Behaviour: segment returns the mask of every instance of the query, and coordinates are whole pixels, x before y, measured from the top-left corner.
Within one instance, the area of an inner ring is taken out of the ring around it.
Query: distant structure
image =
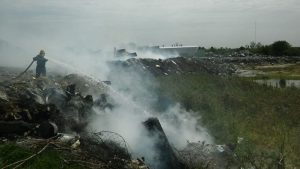
[[[183,56],[187,57],[194,56],[200,49],[200,47],[196,46],[185,46],[181,44],[177,44],[177,43],[170,46],[157,46],[151,47],[154,52],[164,53],[169,54],[178,54],[179,56]]]
[[[202,48],[198,46],[185,46],[182,44],[176,43],[169,46],[162,45],[160,46],[137,46],[136,48],[130,49],[132,50],[140,52],[151,52],[164,55],[170,55],[186,57],[192,57],[198,55],[202,52],[203,54],[203,48]],[[114,56],[117,57],[137,57],[137,53],[135,52],[128,52],[127,49],[120,49],[114,48]]]

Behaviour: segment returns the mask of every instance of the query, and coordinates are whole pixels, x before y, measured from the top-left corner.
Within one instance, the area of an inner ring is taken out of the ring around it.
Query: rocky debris
[[[45,138],[53,137],[58,132],[72,131],[79,132],[83,131],[87,123],[88,113],[92,113],[92,109],[94,102],[93,96],[86,93],[94,94],[95,91],[103,93],[105,87],[100,83],[92,81],[90,78],[84,77],[77,75],[69,75],[61,79],[40,78],[36,79],[26,74],[21,78],[3,82],[0,85],[0,120],[4,126],[5,123],[7,131],[0,130],[0,136],[12,134],[23,136],[25,134],[33,135]],[[99,101],[96,103],[99,104],[103,102]]]
[[[202,59],[207,60],[212,60],[217,64],[222,64],[220,63],[227,64],[232,64],[236,66],[249,66],[266,65],[281,64],[292,63],[296,63],[300,61],[300,57],[281,57],[263,56],[249,56],[245,57],[206,57]]]
[[[99,108],[105,109],[114,107],[109,102],[105,93],[105,86],[100,81],[99,83],[89,78],[80,76],[75,74],[60,78],[34,78],[27,74],[20,78],[0,83],[0,143],[10,142],[14,142],[29,149],[43,147],[42,151],[47,148],[52,148],[63,153],[68,154],[69,159],[63,159],[63,162],[68,164],[76,162],[81,163],[89,167],[96,168],[119,169],[129,169],[135,166],[126,147],[117,140],[107,139],[103,133],[87,133],[85,129],[88,120],[89,114],[94,113],[92,108],[95,104]],[[77,135],[65,134],[60,133],[73,133],[76,131]],[[140,162],[137,166],[147,168]],[[94,94],[98,98],[94,101]]]
[[[155,76],[166,76],[174,74],[190,74],[207,73],[215,75],[231,75],[235,74],[238,70],[246,67],[246,66],[269,65],[283,63],[293,63],[300,62],[300,57],[276,57],[254,56],[244,56],[234,57],[230,56],[210,57],[180,57],[165,59],[155,59],[143,58],[145,59],[137,58],[132,58],[125,61],[117,61],[111,62],[111,66],[115,68],[118,72],[126,70],[131,70],[140,72],[145,73],[150,73]]]
[[[21,72],[25,70],[18,68],[4,67],[0,66],[0,83],[3,82],[7,81],[12,79],[12,77],[15,77]]]
[[[146,159],[142,158],[138,158],[136,159],[131,161],[130,165],[128,165],[132,168],[137,169],[151,169],[145,164],[144,160]]]
[[[253,53],[248,50],[235,50],[235,51],[223,49],[223,51],[205,51],[203,54],[203,56],[208,57],[242,57],[257,56],[257,55]]]
[[[9,101],[5,91],[4,90],[0,88],[0,101]]]
[[[186,164],[188,168],[195,168],[200,167],[210,169],[224,169],[228,168],[228,158],[232,157],[234,149],[231,144],[225,145],[221,145],[207,144],[204,142],[189,142],[187,146],[183,149],[178,152],[179,154],[180,160]]]
[[[174,74],[201,73],[208,73],[218,75],[230,75],[235,72],[235,68],[232,64],[216,63],[213,61],[215,60],[205,59],[188,58],[182,57],[178,57],[176,58],[172,58],[163,60],[161,59],[137,59],[133,58],[125,61],[121,61],[113,62],[112,64],[116,69],[125,68],[131,68],[138,71],[147,73],[148,72],[155,76],[165,76]]]
[[[143,123],[143,124],[147,130],[150,137],[157,138],[156,143],[155,141],[155,146],[157,154],[157,160],[159,161],[158,168],[171,169],[180,169],[185,168],[184,164],[180,162],[169,142],[167,136],[166,136],[162,127],[158,119],[156,118],[150,118],[144,122]]]

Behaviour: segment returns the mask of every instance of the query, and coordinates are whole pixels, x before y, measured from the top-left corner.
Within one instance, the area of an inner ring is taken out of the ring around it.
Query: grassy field
[[[236,143],[237,138],[240,137],[247,141],[249,151],[245,155],[250,161],[253,155],[264,153],[274,157],[270,159],[284,158],[286,168],[291,168],[294,166],[300,167],[300,159],[299,155],[300,151],[300,128],[299,124],[300,118],[300,90],[295,88],[283,88],[283,89],[268,87],[263,85],[259,85],[246,79],[242,79],[237,77],[222,77],[204,74],[200,75],[177,75],[158,78],[160,85],[159,92],[168,97],[179,102],[186,108],[196,112],[203,118],[199,123],[203,124],[207,128],[214,137],[217,144],[232,143]]]

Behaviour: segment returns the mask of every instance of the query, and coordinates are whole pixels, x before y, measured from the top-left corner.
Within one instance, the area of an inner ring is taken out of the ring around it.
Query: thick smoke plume
[[[84,74],[87,74],[102,80],[109,80],[113,83],[109,88],[108,94],[110,99],[114,105],[113,109],[100,110],[95,108],[96,115],[92,116],[89,128],[92,131],[101,131],[106,130],[116,132],[122,135],[128,144],[130,152],[136,157],[145,157],[147,162],[154,166],[158,167],[157,160],[155,160],[155,155],[156,151],[154,147],[155,139],[148,136],[142,123],[150,117],[157,117],[160,121],[171,144],[178,149],[184,148],[187,144],[187,142],[193,142],[204,141],[208,143],[213,141],[205,129],[199,125],[199,117],[194,116],[194,112],[188,112],[179,104],[167,99],[161,99],[160,94],[156,92],[157,85],[154,78],[150,75],[142,74],[133,69],[124,69],[112,66],[111,61],[113,60],[107,55],[103,53],[99,56],[84,56],[85,60],[73,59],[68,63],[73,63],[76,67],[77,70],[83,70]],[[94,99],[100,96],[94,93]],[[163,58],[166,56],[162,56],[158,58]]]

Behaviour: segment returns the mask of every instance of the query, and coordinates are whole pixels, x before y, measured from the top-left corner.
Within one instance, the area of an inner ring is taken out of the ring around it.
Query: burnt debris
[[[144,122],[143,123],[144,126],[148,132],[149,136],[155,138],[157,138],[155,142],[156,156],[157,156],[158,164],[157,168],[172,169],[180,169],[185,168],[184,164],[180,162],[169,142],[167,137],[158,119],[156,118],[150,118]]]
[[[53,137],[58,132],[74,131],[79,132],[83,131],[87,123],[87,118],[89,113],[92,113],[92,107],[94,103],[93,95],[91,95],[94,90],[102,90],[101,86],[90,91],[89,86],[94,86],[98,84],[92,84],[90,79],[87,80],[83,77],[76,75],[69,75],[60,80],[53,80],[46,78],[40,78],[36,79],[28,76],[16,80],[4,82],[0,85],[0,136],[13,135],[20,136],[29,135],[46,138]]]

